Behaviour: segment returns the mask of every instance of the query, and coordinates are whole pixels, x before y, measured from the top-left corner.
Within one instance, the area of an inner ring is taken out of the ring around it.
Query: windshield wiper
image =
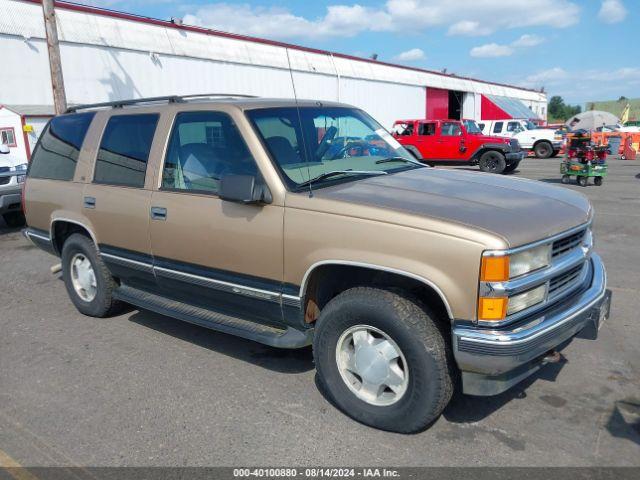
[[[376,161],[375,164],[379,164],[395,162],[401,161],[403,162],[410,163],[422,166],[426,166],[421,163],[417,161],[408,159],[400,156],[392,156],[394,157],[389,157],[382,159]]]
[[[351,175],[361,175],[372,176],[381,175],[385,175],[388,173],[385,171],[369,171],[347,170],[337,170],[324,173],[313,178],[307,181],[298,184],[297,188],[308,186],[318,181],[335,176],[344,174]]]

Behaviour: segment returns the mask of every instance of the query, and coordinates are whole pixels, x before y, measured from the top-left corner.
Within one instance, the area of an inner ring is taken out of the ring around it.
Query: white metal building
[[[300,98],[336,100],[362,107],[388,128],[399,118],[459,118],[488,119],[486,115],[511,117],[494,101],[503,97],[531,109],[531,118],[545,119],[547,99],[544,93],[516,87],[449,75],[276,42],[230,34],[86,6],[55,2],[67,99],[70,104],[90,103],[123,99],[177,94],[212,93],[231,93],[290,98],[295,94]],[[52,96],[42,9],[39,0],[0,0],[0,105],[52,105]]]

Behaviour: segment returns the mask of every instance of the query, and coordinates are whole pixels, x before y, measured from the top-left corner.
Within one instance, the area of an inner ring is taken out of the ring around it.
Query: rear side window
[[[149,155],[159,116],[158,114],[141,114],[139,115],[126,115],[114,116],[110,118],[105,129],[97,156],[94,177],[94,182],[99,183],[142,188],[145,182],[146,168]]]
[[[502,130],[503,126],[503,122],[496,122],[493,129],[493,133],[500,133]]]
[[[42,135],[32,157],[28,173],[29,177],[36,178],[72,181],[74,174],[79,154],[88,129],[96,112],[85,113],[65,115],[53,118],[49,123]]]
[[[422,123],[424,124],[420,124],[419,132],[419,136],[420,135],[426,136],[435,135],[435,132],[436,128],[435,123]]]

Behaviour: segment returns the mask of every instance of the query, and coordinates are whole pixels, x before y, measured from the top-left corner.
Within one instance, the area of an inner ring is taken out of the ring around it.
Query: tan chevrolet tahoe
[[[556,352],[575,336],[594,338],[608,314],[610,301],[603,264],[592,248],[592,209],[586,197],[564,188],[527,180],[473,172],[436,169],[419,164],[390,134],[362,110],[339,103],[209,96],[205,97],[170,97],[83,106],[53,119],[42,135],[29,168],[25,189],[27,237],[40,247],[60,257],[67,292],[80,313],[95,317],[111,316],[125,303],[276,347],[297,348],[311,345],[322,389],[339,408],[360,422],[390,431],[413,432],[424,429],[442,413],[456,387],[470,395],[491,395],[503,392],[560,355]]]

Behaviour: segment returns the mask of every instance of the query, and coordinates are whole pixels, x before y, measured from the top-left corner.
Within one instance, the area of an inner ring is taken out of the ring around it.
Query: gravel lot
[[[26,466],[140,466],[151,465],[298,466],[302,465],[365,466],[481,465],[554,466],[640,466],[640,192],[640,162],[610,161],[610,174],[603,187],[561,186],[557,158],[548,160],[527,159],[516,175],[551,183],[587,194],[596,207],[596,246],[608,269],[610,287],[614,293],[612,315],[597,341],[575,340],[565,351],[568,363],[547,366],[536,376],[507,393],[490,399],[457,396],[433,427],[419,434],[406,436],[382,432],[357,424],[334,408],[316,388],[311,350],[281,351],[136,309],[115,318],[99,320],[81,316],[68,300],[62,281],[48,271],[56,259],[31,246],[18,231],[0,227],[0,453]]]

